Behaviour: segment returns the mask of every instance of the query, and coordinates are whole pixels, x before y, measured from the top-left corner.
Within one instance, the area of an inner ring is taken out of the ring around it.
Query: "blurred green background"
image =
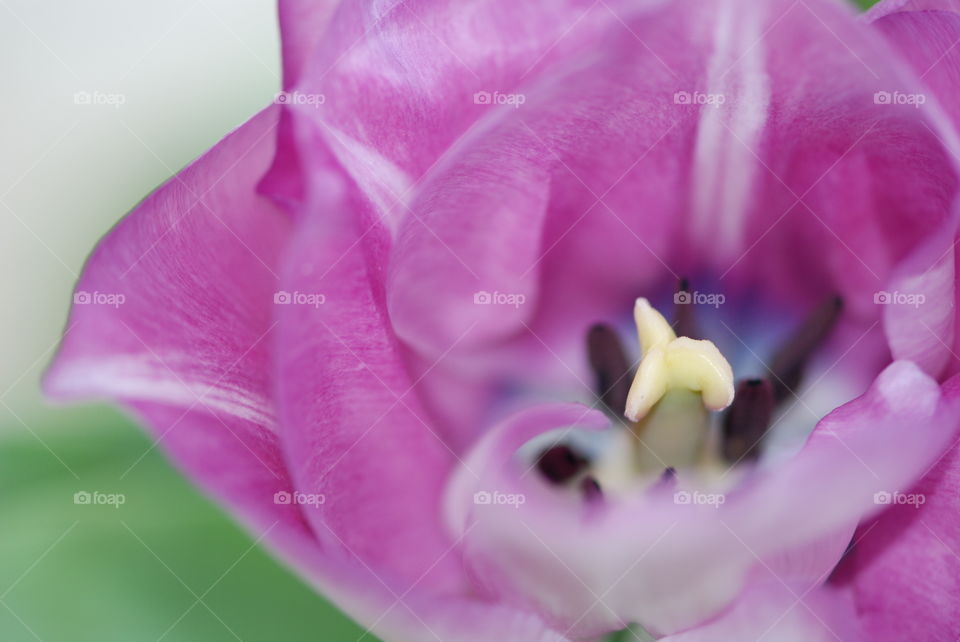
[[[74,280],[94,242],[143,196],[269,101],[279,86],[279,63],[274,2],[267,0],[100,0],[91,3],[50,0],[0,0],[0,57],[4,62],[4,98],[0,103],[0,252],[5,258],[0,294],[7,305],[0,324],[3,360],[0,364],[0,641],[86,642],[264,640],[359,640],[365,633],[275,562],[175,472],[137,427],[108,407],[50,409],[42,401],[36,384],[62,330]],[[77,491],[124,494],[123,506],[74,504]],[[83,91],[122,94],[123,105],[76,105],[73,94]]]
[[[8,434],[0,446],[0,510],[3,531],[0,548],[0,640],[127,642],[136,640],[201,641],[358,640],[365,633],[282,568],[178,475],[155,449],[131,468],[152,445],[137,429],[112,410],[91,408],[59,415],[55,424],[35,426],[36,436],[26,431]],[[118,506],[74,504],[75,492],[123,493],[124,503]]]

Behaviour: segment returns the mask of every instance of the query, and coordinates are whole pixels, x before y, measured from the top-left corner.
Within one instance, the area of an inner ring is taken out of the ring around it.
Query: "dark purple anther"
[[[802,380],[806,364],[811,356],[827,337],[839,318],[843,307],[842,297],[835,296],[821,304],[780,348],[773,357],[769,369],[774,389],[774,397],[778,403],[791,396],[798,388]]]
[[[561,484],[570,480],[587,467],[587,460],[576,453],[569,447],[565,445],[558,445],[545,450],[537,460],[537,467],[541,474],[550,482],[556,484]]]
[[[694,313],[694,307],[688,279],[682,278],[678,283],[674,298],[674,321],[673,328],[676,335],[682,337],[699,338]]]
[[[587,341],[589,363],[595,374],[595,389],[598,396],[614,416],[620,417],[625,410],[627,396],[632,383],[631,368],[616,332],[610,326],[603,324],[595,324],[589,329]]]
[[[728,461],[735,462],[745,459],[755,459],[759,454],[759,446],[770,424],[775,404],[774,387],[768,379],[749,379],[738,383],[733,402],[724,416],[723,425],[723,454]]]
[[[595,478],[588,476],[583,479],[580,484],[584,497],[587,502],[596,502],[603,499],[603,493],[599,484]]]

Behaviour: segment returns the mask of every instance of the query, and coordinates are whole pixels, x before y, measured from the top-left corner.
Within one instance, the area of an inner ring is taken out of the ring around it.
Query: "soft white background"
[[[3,268],[0,283],[0,429],[23,430],[52,420],[36,387],[64,325],[74,283],[92,246],[113,224],[149,192],[271,100],[279,85],[279,46],[274,1],[265,0],[0,0],[0,254]],[[123,95],[122,106],[75,104],[74,95],[81,91]]]

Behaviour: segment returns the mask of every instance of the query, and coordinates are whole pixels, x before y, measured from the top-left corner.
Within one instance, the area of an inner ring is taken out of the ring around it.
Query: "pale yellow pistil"
[[[657,471],[667,467],[686,468],[702,462],[710,421],[709,412],[723,410],[734,400],[734,381],[731,366],[711,341],[676,336],[666,319],[642,297],[635,304],[634,315],[639,336],[642,358],[628,395],[625,414],[637,439],[636,466],[642,471]]]

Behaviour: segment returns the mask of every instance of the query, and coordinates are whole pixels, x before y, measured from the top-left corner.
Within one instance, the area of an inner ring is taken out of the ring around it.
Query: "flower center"
[[[636,300],[634,315],[642,355],[634,374],[616,333],[607,325],[595,325],[587,335],[588,358],[595,374],[598,398],[616,420],[614,429],[603,434],[570,435],[544,448],[542,441],[536,463],[540,473],[550,484],[576,486],[589,498],[661,483],[672,483],[676,474],[723,472],[733,464],[758,458],[760,445],[774,417],[777,405],[794,396],[810,356],[832,330],[843,306],[835,296],[816,309],[773,356],[764,376],[735,381],[732,367],[713,342],[677,334],[696,332],[690,306],[680,306],[674,326],[643,297]]]

